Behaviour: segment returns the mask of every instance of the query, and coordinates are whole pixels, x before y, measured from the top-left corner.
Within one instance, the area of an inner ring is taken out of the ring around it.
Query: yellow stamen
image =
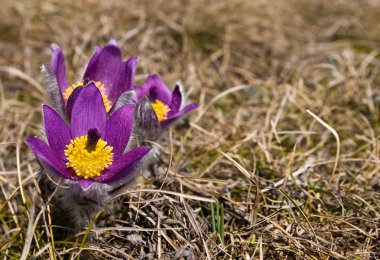
[[[159,123],[164,120],[167,119],[167,115],[170,110],[170,108],[168,106],[157,99],[156,102],[155,102],[151,104],[153,109],[155,112],[158,119]]]
[[[103,101],[105,107],[107,112],[111,109],[111,103],[106,94],[106,89],[104,85],[100,81],[94,82],[94,83],[100,91],[102,95]],[[84,86],[84,81],[78,81],[66,89],[65,93],[63,93],[63,95],[66,102],[72,93],[76,88]]]
[[[66,150],[65,149],[65,154],[68,161],[66,164],[67,167],[73,168],[73,169],[78,177],[82,177],[86,179],[95,177],[100,176],[102,171],[107,167],[112,164],[113,160],[113,147],[107,146],[107,142],[101,139],[99,139],[90,152],[87,147],[88,141],[88,135],[83,135],[85,136],[78,137],[71,141]]]

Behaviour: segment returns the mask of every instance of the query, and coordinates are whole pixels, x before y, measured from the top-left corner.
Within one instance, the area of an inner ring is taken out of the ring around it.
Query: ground
[[[329,1],[325,0],[255,1],[232,0],[212,1],[84,0],[13,1],[2,0],[0,14],[0,255],[4,259],[69,259],[73,258],[122,259],[380,259],[380,145],[380,63],[379,46],[380,2],[376,0]],[[24,142],[27,137],[41,134],[41,103],[47,102],[40,65],[50,62],[50,43],[57,43],[64,50],[70,82],[79,78],[95,46],[104,44],[111,39],[117,40],[126,58],[133,54],[139,56],[136,82],[140,85],[148,74],[157,73],[173,88],[176,81],[181,80],[190,100],[198,103],[200,107],[180,124],[165,133],[166,138],[161,143],[161,162],[151,167],[150,173],[140,177],[137,185],[126,194],[114,200],[114,211],[105,208],[94,221],[96,227],[68,237],[62,237],[63,228],[52,226],[51,205],[42,201],[38,183],[40,168],[30,150]]]

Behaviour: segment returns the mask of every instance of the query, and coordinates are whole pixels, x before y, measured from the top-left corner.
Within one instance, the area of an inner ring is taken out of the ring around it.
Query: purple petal
[[[101,93],[94,83],[90,83],[82,89],[78,95],[73,105],[72,112],[71,120],[72,134],[72,138],[81,136],[86,135],[89,129],[93,128],[97,128],[101,135],[104,136],[106,123],[106,112]]]
[[[73,90],[73,91],[70,95],[67,101],[66,106],[66,112],[70,119],[71,117],[73,106],[79,94],[83,89],[83,87],[78,87]]]
[[[121,179],[125,177],[141,166],[141,159],[152,149],[148,147],[142,146],[128,152],[117,159],[107,170],[105,174],[95,178],[92,180],[99,182],[108,183],[116,181]]]
[[[138,101],[142,99],[144,96],[145,98],[144,92],[145,94],[145,89],[144,91],[143,86],[136,86],[136,84],[133,88],[136,94],[136,96],[138,100]]]
[[[172,99],[171,103],[169,107],[170,107],[170,111],[168,116],[169,116],[178,112],[181,106],[182,100],[182,95],[180,91],[180,89],[178,85],[176,85],[175,89],[173,91],[172,95]]]
[[[95,183],[93,180],[87,179],[79,179],[78,181],[81,187],[85,190],[87,190],[91,185]]]
[[[117,80],[110,91],[109,95],[110,101],[111,99],[112,104],[114,104],[121,94],[133,88],[134,76],[138,59],[137,57],[131,57],[131,58],[121,64],[119,71],[118,79]]]
[[[96,45],[95,50],[87,65],[85,73],[87,72],[87,70],[92,68],[97,61],[98,59],[98,57],[102,49],[102,47],[98,46],[97,47]],[[84,74],[83,79],[85,79],[85,75]]]
[[[125,105],[120,108],[114,112],[107,122],[106,127],[104,139],[108,144],[109,146],[113,147],[114,159],[116,159],[122,155],[124,150],[127,145],[130,138],[131,133],[133,125],[135,106],[133,105]]]
[[[41,160],[48,165],[55,171],[63,177],[67,179],[74,179],[74,178],[70,173],[66,167],[65,163],[56,152],[49,147],[46,143],[39,139],[35,137],[30,137],[32,138],[28,138],[26,142],[33,151],[38,159]]]
[[[54,109],[46,105],[43,106],[44,122],[46,135],[50,146],[52,150],[60,156],[62,160],[65,160],[64,150],[66,149],[66,145],[70,144],[71,136],[70,131],[65,122]]]
[[[174,114],[169,117],[168,115],[168,119],[165,120],[160,123],[160,126],[163,127],[168,126],[174,122],[174,121],[180,117],[181,117],[190,111],[196,109],[198,104],[192,103],[188,105],[180,111],[175,114]]]
[[[107,44],[110,44],[118,46],[118,44],[116,40],[115,39],[111,39]]]
[[[62,51],[59,47],[58,45],[54,44],[51,45],[52,52],[51,63],[51,67],[52,71],[54,74],[58,83],[61,93],[64,93],[66,89],[68,86],[68,84],[66,76],[65,66],[64,57]]]
[[[91,59],[88,65],[84,74],[84,79],[89,79],[95,81],[99,81],[104,84],[106,88],[106,92],[107,96],[108,96],[117,78],[122,59],[121,56],[121,52],[120,48],[116,45],[114,41],[111,41],[102,48],[97,50]]]
[[[151,101],[155,101],[157,99],[167,105],[170,105],[172,97],[172,95],[169,89],[168,88],[160,78],[158,75],[150,75],[146,80],[143,86],[141,87],[135,87],[135,90],[137,94],[138,100],[141,100],[144,96],[148,97]]]

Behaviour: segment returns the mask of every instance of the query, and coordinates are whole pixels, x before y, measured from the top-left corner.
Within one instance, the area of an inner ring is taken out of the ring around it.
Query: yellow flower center
[[[170,110],[170,108],[168,106],[157,99],[156,102],[155,102],[151,104],[153,109],[155,112],[158,119],[159,123],[164,120],[167,119],[167,115]]]
[[[112,164],[113,160],[113,147],[107,146],[107,142],[101,139],[91,140],[88,135],[83,135],[85,136],[78,137],[71,141],[66,150],[65,149],[65,154],[68,161],[65,166],[72,168],[75,172],[78,177],[82,177],[86,179],[95,177],[100,176],[102,171],[107,167]]]
[[[100,91],[102,95],[103,101],[105,107],[107,112],[111,109],[111,103],[106,94],[106,89],[104,85],[100,81],[94,82],[94,83]],[[81,87],[85,85],[83,80],[81,81],[79,81],[73,84],[69,87],[66,90],[63,94],[65,101],[67,101],[72,93],[76,88]]]

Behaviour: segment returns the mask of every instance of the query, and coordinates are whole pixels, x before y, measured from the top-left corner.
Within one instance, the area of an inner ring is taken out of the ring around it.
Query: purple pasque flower
[[[77,93],[70,98],[68,103],[72,104],[70,128],[58,113],[48,105],[43,105],[44,125],[48,143],[36,137],[30,138],[26,141],[44,167],[48,168],[48,173],[62,177],[70,183],[79,183],[83,190],[88,190],[93,183],[108,184],[119,183],[127,178],[140,167],[144,158],[150,151],[149,147],[141,146],[124,153],[130,138],[133,124],[135,107],[132,103],[118,108],[108,119],[101,92],[93,82],[85,86],[78,88]]]
[[[168,126],[190,111],[196,109],[197,105],[193,103],[183,107],[183,96],[178,84],[174,89],[172,93],[158,75],[152,75],[147,77],[146,81],[142,87],[136,85],[134,88],[138,102],[137,118],[139,127],[146,128],[160,128]]]
[[[121,51],[115,40],[112,40],[103,47],[96,47],[95,51],[88,63],[85,71],[82,80],[72,83],[68,83],[63,53],[57,44],[52,44],[52,56],[50,65],[44,65],[43,68],[47,80],[48,90],[53,107],[62,115],[64,115],[66,104],[74,90],[79,87],[84,86],[90,82],[94,82],[95,86],[100,90],[107,113],[115,103],[121,94],[133,88],[134,76],[138,58],[134,56],[123,62]]]

